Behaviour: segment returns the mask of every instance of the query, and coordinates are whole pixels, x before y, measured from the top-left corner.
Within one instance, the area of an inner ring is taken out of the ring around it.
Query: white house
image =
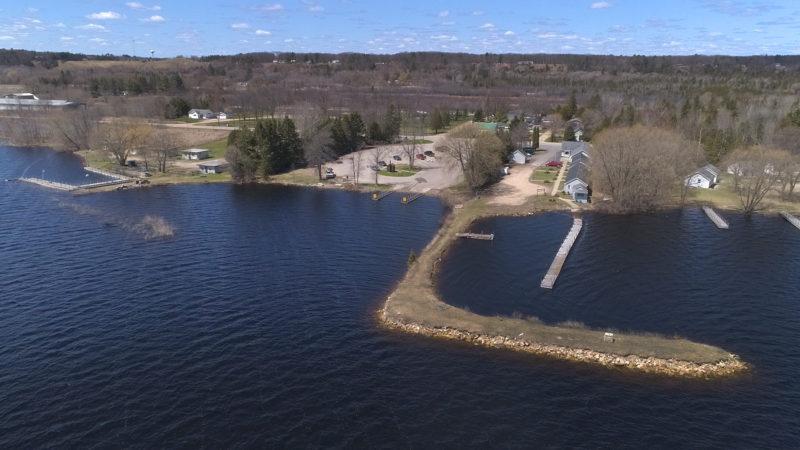
[[[565,179],[564,192],[568,194],[578,203],[587,203],[589,194],[589,168],[585,161],[576,161],[578,162],[571,163]]]
[[[228,169],[229,165],[226,161],[222,160],[213,160],[198,164],[200,171],[205,174],[212,174],[221,173]]]
[[[206,109],[191,109],[188,114],[188,117],[192,119],[212,119],[216,117],[213,111]]]
[[[523,151],[522,153],[522,151],[518,149],[509,155],[509,161],[510,161],[516,164],[525,164],[527,161],[527,157]]]
[[[561,146],[562,148],[561,157],[571,159],[573,155],[576,155],[580,153],[588,153],[588,144],[585,142],[563,141]]]
[[[719,177],[720,173],[719,169],[712,165],[708,164],[692,173],[690,176],[686,178],[686,185],[690,187],[701,188],[707,189],[711,188],[719,182]]]
[[[221,120],[225,120],[228,119],[228,114],[224,112],[219,112],[221,113],[217,114],[217,118]]]
[[[192,148],[192,149],[183,150],[181,153],[182,155],[182,159],[191,160],[201,160],[209,158],[210,154],[209,150],[205,149]]]

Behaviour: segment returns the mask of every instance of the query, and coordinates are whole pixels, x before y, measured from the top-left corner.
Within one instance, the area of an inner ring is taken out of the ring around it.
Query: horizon
[[[432,2],[410,1],[403,5],[372,4],[364,1],[328,1],[240,2],[230,5],[192,3],[191,9],[182,1],[145,2],[100,0],[87,3],[71,0],[55,5],[38,0],[3,8],[0,47],[43,52],[67,52],[94,55],[110,54],[149,57],[151,49],[156,58],[219,56],[247,53],[356,53],[378,55],[418,52],[485,54],[550,54],[628,56],[748,56],[797,55],[800,47],[792,37],[800,27],[800,6],[788,0],[762,1],[738,0],[680,0],[664,5],[627,0],[609,1],[580,0],[569,6],[552,6],[542,1],[531,2],[509,1],[502,10],[494,10],[475,0],[462,1],[455,7],[444,1]]]

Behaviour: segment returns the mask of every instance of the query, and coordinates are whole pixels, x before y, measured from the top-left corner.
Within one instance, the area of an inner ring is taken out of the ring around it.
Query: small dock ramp
[[[494,240],[494,233],[489,234],[479,233],[457,233],[455,237],[462,238],[480,240]]]
[[[709,218],[718,228],[723,229],[729,229],[729,225],[713,208],[706,206],[702,206],[705,213]]]
[[[392,191],[374,191],[372,195],[372,199],[375,201],[379,201],[388,196],[391,195]]]

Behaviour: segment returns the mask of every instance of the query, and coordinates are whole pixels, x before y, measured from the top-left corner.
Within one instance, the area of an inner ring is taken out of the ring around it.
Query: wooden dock
[[[46,180],[38,178],[22,178],[18,178],[18,181],[34,184],[44,187],[57,190],[66,191],[73,191],[79,188],[73,185],[51,181]]]
[[[573,219],[573,224],[567,235],[561,245],[550,267],[541,282],[540,287],[547,289],[553,289],[554,285],[573,246],[582,228],[582,219],[577,217]]]
[[[391,191],[375,191],[377,192],[373,192],[372,196],[372,200],[379,201],[388,196],[393,192]]]
[[[786,212],[780,212],[781,216],[783,216],[786,220],[797,228],[800,229],[800,219]]]
[[[402,204],[408,204],[418,199],[424,195],[424,193],[411,193],[413,194],[408,194],[404,195],[401,199]]]
[[[102,181],[93,183],[79,184],[70,184],[46,180],[38,178],[19,178],[18,181],[25,182],[38,185],[46,188],[70,192],[82,189],[89,189],[127,183],[131,181],[130,178],[117,174],[90,167],[85,167],[84,170],[108,177],[111,180]]]
[[[729,225],[715,210],[707,206],[703,206],[704,211],[709,218],[718,228],[723,229],[728,229]]]
[[[462,238],[481,240],[494,240],[494,234],[470,233],[457,233],[455,237]]]

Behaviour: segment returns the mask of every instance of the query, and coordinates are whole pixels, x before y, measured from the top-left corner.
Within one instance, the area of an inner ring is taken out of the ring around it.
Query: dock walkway
[[[540,287],[547,289],[553,289],[554,285],[571,250],[582,228],[582,219],[577,217],[573,221],[573,225],[561,245],[550,267],[541,282]]]
[[[460,238],[464,238],[480,240],[494,240],[494,233],[489,234],[477,233],[456,233],[456,237]]]
[[[728,229],[729,225],[715,210],[707,206],[703,206],[704,211],[709,218],[718,228],[723,229]]]
[[[110,178],[110,180],[84,184],[70,184],[46,180],[39,178],[18,178],[19,181],[35,184],[47,188],[70,192],[82,189],[89,189],[126,183],[131,181],[130,178],[121,175],[90,167],[84,167],[84,170]]]
[[[781,216],[783,216],[786,220],[797,228],[800,229],[800,219],[786,212],[780,212]]]

